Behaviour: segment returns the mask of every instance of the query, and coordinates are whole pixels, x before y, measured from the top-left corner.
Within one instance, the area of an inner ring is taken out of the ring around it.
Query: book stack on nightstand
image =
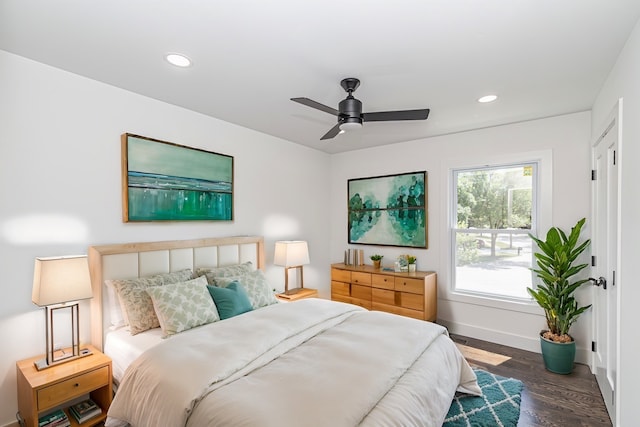
[[[40,417],[38,421],[38,427],[70,427],[70,421],[65,412],[61,410],[57,410],[47,415]]]
[[[69,407],[69,411],[72,416],[81,424],[88,420],[93,418],[102,414],[102,409],[94,402],[90,398]]]

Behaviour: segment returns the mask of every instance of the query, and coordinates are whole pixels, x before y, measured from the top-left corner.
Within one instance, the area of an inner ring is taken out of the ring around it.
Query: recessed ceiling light
[[[180,67],[189,67],[192,63],[190,59],[186,56],[178,53],[169,53],[165,55],[165,59],[170,63],[173,65]]]
[[[487,103],[495,101],[498,98],[497,95],[487,95],[478,99],[477,101],[481,103]]]

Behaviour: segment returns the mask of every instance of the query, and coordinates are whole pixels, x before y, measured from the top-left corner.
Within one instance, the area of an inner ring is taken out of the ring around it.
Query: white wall
[[[408,252],[417,255],[419,270],[435,270],[438,275],[438,321],[448,326],[452,332],[539,352],[539,332],[545,325],[543,313],[535,304],[493,303],[476,298],[457,297],[449,292],[450,248],[447,230],[448,206],[448,180],[451,166],[461,159],[476,159],[481,167],[486,160],[499,162],[506,157],[525,152],[549,153],[553,160],[553,187],[552,204],[544,206],[546,217],[555,225],[568,230],[580,218],[590,216],[590,112],[584,112],[551,118],[479,130],[334,155],[331,160],[331,260],[341,263],[343,251],[347,246],[347,216],[346,185],[347,179],[388,174],[426,170],[428,174],[428,249],[418,250],[402,248],[365,246],[365,257],[377,251],[384,255],[388,265],[399,254]],[[590,314],[586,313],[571,330],[578,343],[577,361],[589,361],[587,349],[590,344]],[[590,293],[581,291],[577,296],[584,305],[590,302]],[[584,239],[591,235],[588,225],[583,232]]]
[[[631,426],[638,425],[638,412],[637,405],[640,400],[640,369],[638,369],[637,357],[640,353],[637,323],[639,318],[637,305],[640,300],[640,288],[637,277],[637,267],[640,237],[640,228],[638,224],[640,208],[640,197],[638,187],[640,180],[640,169],[636,163],[640,157],[640,21],[632,33],[599,94],[593,106],[593,135],[600,134],[605,121],[618,99],[623,98],[623,113],[621,119],[622,139],[619,143],[620,204],[620,224],[621,234],[619,242],[620,254],[618,275],[619,323],[618,381],[616,396],[618,407],[617,426]]]
[[[309,243],[312,264],[305,267],[306,284],[328,283],[329,245],[327,231],[330,225],[325,210],[329,200],[328,189],[329,155],[103,84],[0,51],[0,272],[0,344],[0,426],[14,421],[17,409],[15,361],[44,353],[44,314],[30,302],[34,257],[85,253],[89,245],[96,244],[250,234],[265,235],[268,278],[276,288],[283,288],[283,269],[271,266],[274,240],[283,239],[307,239]],[[235,156],[235,220],[231,222],[161,223],[123,223],[121,219],[120,136],[124,131]],[[81,307],[83,338],[88,341],[87,305]],[[313,194],[301,203],[297,195]]]

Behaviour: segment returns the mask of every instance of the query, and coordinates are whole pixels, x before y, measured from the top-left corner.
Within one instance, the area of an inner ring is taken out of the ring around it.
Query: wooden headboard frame
[[[93,294],[90,304],[91,308],[91,344],[102,351],[105,331],[109,328],[105,325],[104,294],[104,281],[108,279],[120,279],[137,277],[180,270],[186,268],[215,267],[251,261],[255,263],[257,268],[264,270],[264,240],[262,236],[236,236],[230,237],[152,242],[131,243],[91,246],[88,250],[88,257]]]

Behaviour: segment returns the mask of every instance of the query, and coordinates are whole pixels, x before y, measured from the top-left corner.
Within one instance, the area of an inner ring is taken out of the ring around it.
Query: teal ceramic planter
[[[561,374],[569,374],[572,372],[576,353],[576,345],[574,340],[568,343],[558,343],[544,338],[541,333],[540,337],[541,347],[544,362],[546,369],[554,373]]]

